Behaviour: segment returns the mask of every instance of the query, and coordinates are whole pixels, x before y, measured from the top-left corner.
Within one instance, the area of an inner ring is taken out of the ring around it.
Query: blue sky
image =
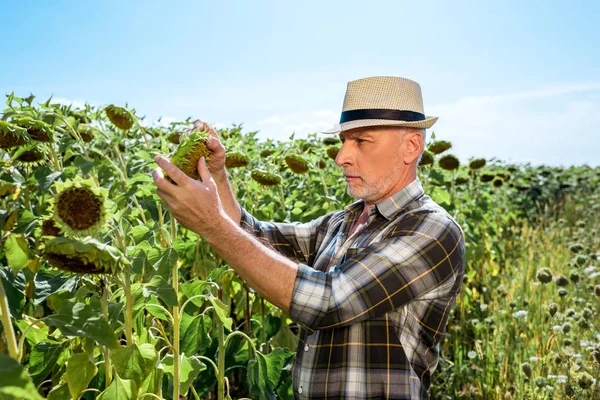
[[[314,1],[292,2],[258,1],[247,2],[165,1],[88,1],[20,2],[0,0],[1,22],[0,93],[26,96],[31,92],[43,101],[51,95],[65,102],[123,105],[127,103],[152,122],[162,116],[164,121],[198,117],[222,127],[241,122],[248,131],[260,130],[260,137],[284,140],[294,132],[299,136],[320,131],[338,121],[347,81],[373,75],[401,75],[420,82],[427,114],[441,117],[432,129],[438,138],[453,141],[453,152],[464,161],[473,156],[496,157],[506,161],[553,165],[600,164],[600,2],[510,1],[495,2],[437,1],[410,2],[402,1]]]

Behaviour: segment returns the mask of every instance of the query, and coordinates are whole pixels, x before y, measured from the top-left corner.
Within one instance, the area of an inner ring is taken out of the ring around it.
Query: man
[[[343,144],[334,162],[343,169],[350,195],[358,199],[355,203],[305,224],[266,223],[258,221],[239,206],[232,193],[224,167],[225,150],[212,130],[209,148],[212,152],[207,166],[202,158],[198,166],[202,182],[192,180],[163,158],[157,156],[157,162],[179,185],[173,185],[164,179],[159,168],[154,173],[157,191],[179,223],[201,235],[261,296],[286,311],[302,328],[293,375],[295,398],[300,399],[427,399],[432,373],[438,365],[439,347],[450,311],[460,291],[464,269],[464,237],[461,229],[448,213],[424,193],[416,174],[416,168],[424,147],[424,130],[432,126],[438,118],[424,116],[420,85],[410,80],[396,77],[372,77],[349,82],[339,125],[325,133],[339,133]],[[268,241],[278,252],[262,245],[260,241]],[[194,126],[201,129],[206,125],[198,120]]]

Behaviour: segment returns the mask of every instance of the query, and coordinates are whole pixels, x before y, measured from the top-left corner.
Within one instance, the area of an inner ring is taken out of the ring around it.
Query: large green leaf
[[[25,337],[27,341],[32,347],[41,342],[45,341],[49,341],[48,337],[49,331],[49,327],[41,321],[35,324],[31,323],[27,320],[18,320],[17,324],[22,333],[26,331]]]
[[[195,357],[190,357],[182,355],[180,363],[180,391],[182,395],[187,395],[189,388],[197,377],[199,373],[207,368],[205,364]],[[174,367],[173,363],[174,359],[172,355],[167,355],[162,361],[162,367],[164,371],[172,377],[173,377]]]
[[[112,348],[119,347],[113,330],[100,313],[95,313],[93,309],[88,305],[81,303],[75,303],[67,301],[63,305],[58,312],[45,318],[45,322],[49,325],[59,328],[65,336],[75,336],[93,338],[100,344]]]
[[[167,282],[164,278],[158,275],[152,277],[150,282],[146,285],[145,290],[147,292],[155,295],[161,300],[169,307],[173,307],[178,305],[177,294],[172,285]]]
[[[75,289],[79,280],[79,276],[73,276],[67,279],[63,275],[57,274],[52,274],[44,270],[40,270],[35,276],[35,282],[34,304],[37,305],[42,303],[47,297],[56,292],[65,290],[71,292]]]
[[[28,262],[28,245],[25,239],[22,235],[18,234],[10,234],[7,238],[4,244],[5,250],[5,254],[9,265],[13,271],[15,273],[21,270],[27,266]]]
[[[24,292],[26,285],[24,273],[20,271],[15,277],[14,275],[9,267],[2,267],[0,270],[0,276],[7,299],[11,316],[16,319],[20,319],[22,314],[25,303],[25,296]]]
[[[154,368],[150,374],[144,381],[139,393],[140,396],[146,393],[152,393],[157,395],[161,398],[162,390],[162,380],[164,373],[163,369],[158,368]]]
[[[125,379],[130,379],[134,381],[139,388],[146,378],[155,368],[158,358],[158,354],[153,345],[147,343],[142,345],[133,344],[129,346],[115,350],[111,352],[111,360],[119,375]]]
[[[193,317],[186,313],[183,312],[180,327],[181,337],[180,352],[187,355],[194,355],[201,350],[210,346],[211,338],[209,332],[211,325],[211,318],[206,315],[200,315]]]
[[[29,372],[31,375],[35,384],[40,384],[50,373],[55,366],[61,354],[66,348],[66,344],[59,344],[44,342],[40,342],[34,346],[31,352],[28,365]]]
[[[98,396],[97,400],[133,400],[137,399],[137,386],[133,380],[124,379],[120,378],[118,374],[115,369],[113,376],[113,380],[108,388]]]
[[[58,179],[62,174],[62,172],[55,172],[47,166],[40,166],[35,171],[34,175],[39,185],[39,189],[40,193],[45,193],[56,179]]]
[[[290,349],[277,348],[267,355],[257,352],[255,359],[248,362],[248,380],[251,390],[251,394],[259,396],[263,396],[268,399],[276,399],[277,397],[274,390],[278,385],[285,364],[294,354]]]
[[[85,390],[98,371],[98,370],[95,364],[88,354],[84,353],[78,353],[71,356],[67,362],[66,372],[65,376],[67,381],[70,393],[73,399],[77,399],[82,391]]]
[[[35,386],[32,381],[25,368],[15,360],[0,352],[0,394],[4,396],[12,396],[16,398],[20,398],[30,400],[41,400],[43,399],[38,393]]]
[[[206,290],[210,288],[210,283],[206,282],[199,279],[194,279],[194,280],[182,283],[180,286],[180,290],[188,299],[198,295],[204,294]],[[195,306],[202,307],[206,299],[202,296],[191,301]]]

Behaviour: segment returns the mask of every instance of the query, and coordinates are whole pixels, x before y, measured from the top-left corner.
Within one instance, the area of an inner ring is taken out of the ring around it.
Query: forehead
[[[339,135],[340,139],[348,138],[352,139],[354,138],[369,137],[374,138],[381,135],[385,133],[390,133],[400,135],[403,133],[403,129],[384,127],[367,127],[363,128],[357,128],[345,131],[340,132]]]

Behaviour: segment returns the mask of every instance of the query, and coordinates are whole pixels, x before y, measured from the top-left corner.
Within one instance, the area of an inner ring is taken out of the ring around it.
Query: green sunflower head
[[[27,130],[15,124],[11,123],[7,121],[0,120],[0,148],[7,149],[25,144],[30,140]]]
[[[449,154],[442,156],[438,161],[439,166],[443,169],[446,170],[450,171],[455,170],[459,168],[460,163],[457,157],[453,155]]]
[[[483,168],[486,164],[486,160],[482,158],[472,160],[469,164],[469,168],[473,170],[475,170]]]
[[[65,271],[83,274],[115,273],[119,265],[128,264],[129,262],[125,256],[116,248],[98,241],[88,236],[80,240],[64,237],[56,237],[46,241],[42,245],[41,250],[44,257],[51,266]]]
[[[309,168],[308,163],[305,158],[297,154],[287,154],[284,159],[286,164],[290,170],[297,174],[303,174],[308,172]]]
[[[424,150],[420,160],[419,165],[432,165],[434,161],[434,158],[432,153],[427,150]]]
[[[79,124],[77,129],[80,136],[84,142],[89,142],[95,138],[95,137],[100,136],[100,131],[96,128],[88,124]]]
[[[175,144],[179,144],[180,142],[181,133],[179,132],[172,132],[167,136],[167,140],[171,143]]]
[[[271,155],[276,151],[273,149],[267,148],[269,149],[265,149],[261,150],[260,155],[261,158],[265,158],[270,156]]]
[[[280,175],[262,170],[256,169],[251,171],[251,178],[255,181],[262,185],[268,186],[279,185],[283,179]]]
[[[26,129],[29,136],[32,140],[40,142],[53,142],[54,132],[51,126],[47,123],[41,120],[36,120],[30,117],[20,117],[16,118],[14,122],[24,129]]]
[[[323,169],[327,168],[328,164],[324,159],[319,159],[318,162],[318,168]]]
[[[74,179],[55,183],[56,194],[54,198],[54,218],[57,226],[66,234],[70,236],[90,236],[101,230],[105,223],[108,210],[110,204],[107,198],[109,189],[96,187],[91,179],[85,180],[78,176]]]
[[[492,184],[494,187],[498,188],[502,186],[504,182],[505,181],[501,178],[497,177],[493,179]]]
[[[450,149],[452,146],[451,142],[447,141],[436,141],[430,145],[427,150],[434,154],[440,154]]]
[[[181,141],[172,158],[171,162],[183,171],[186,175],[195,180],[201,180],[197,170],[197,164],[201,157],[205,157],[207,160],[210,153],[206,145],[210,135],[207,130],[201,132],[195,129],[188,135],[182,135],[180,139]],[[169,177],[168,179],[173,182]]]
[[[326,151],[328,156],[330,159],[335,160],[340,149],[340,146],[335,145],[327,147]]]
[[[49,160],[49,149],[40,143],[31,142],[21,147],[12,152],[11,157],[15,165],[22,167],[30,171],[41,165],[47,164]]]
[[[126,130],[130,130],[134,123],[133,115],[126,109],[112,104],[105,107],[104,111],[111,122],[116,126],[121,129]]]
[[[334,136],[330,136],[323,139],[322,142],[325,146],[339,145],[341,142],[339,138]]]
[[[249,164],[249,160],[247,156],[243,153],[235,151],[226,153],[226,162],[225,164],[227,168],[238,168],[247,166]]]
[[[480,175],[480,181],[486,183],[484,182],[489,182],[493,180],[494,180],[495,176],[494,174],[488,173],[482,173],[484,174]]]

